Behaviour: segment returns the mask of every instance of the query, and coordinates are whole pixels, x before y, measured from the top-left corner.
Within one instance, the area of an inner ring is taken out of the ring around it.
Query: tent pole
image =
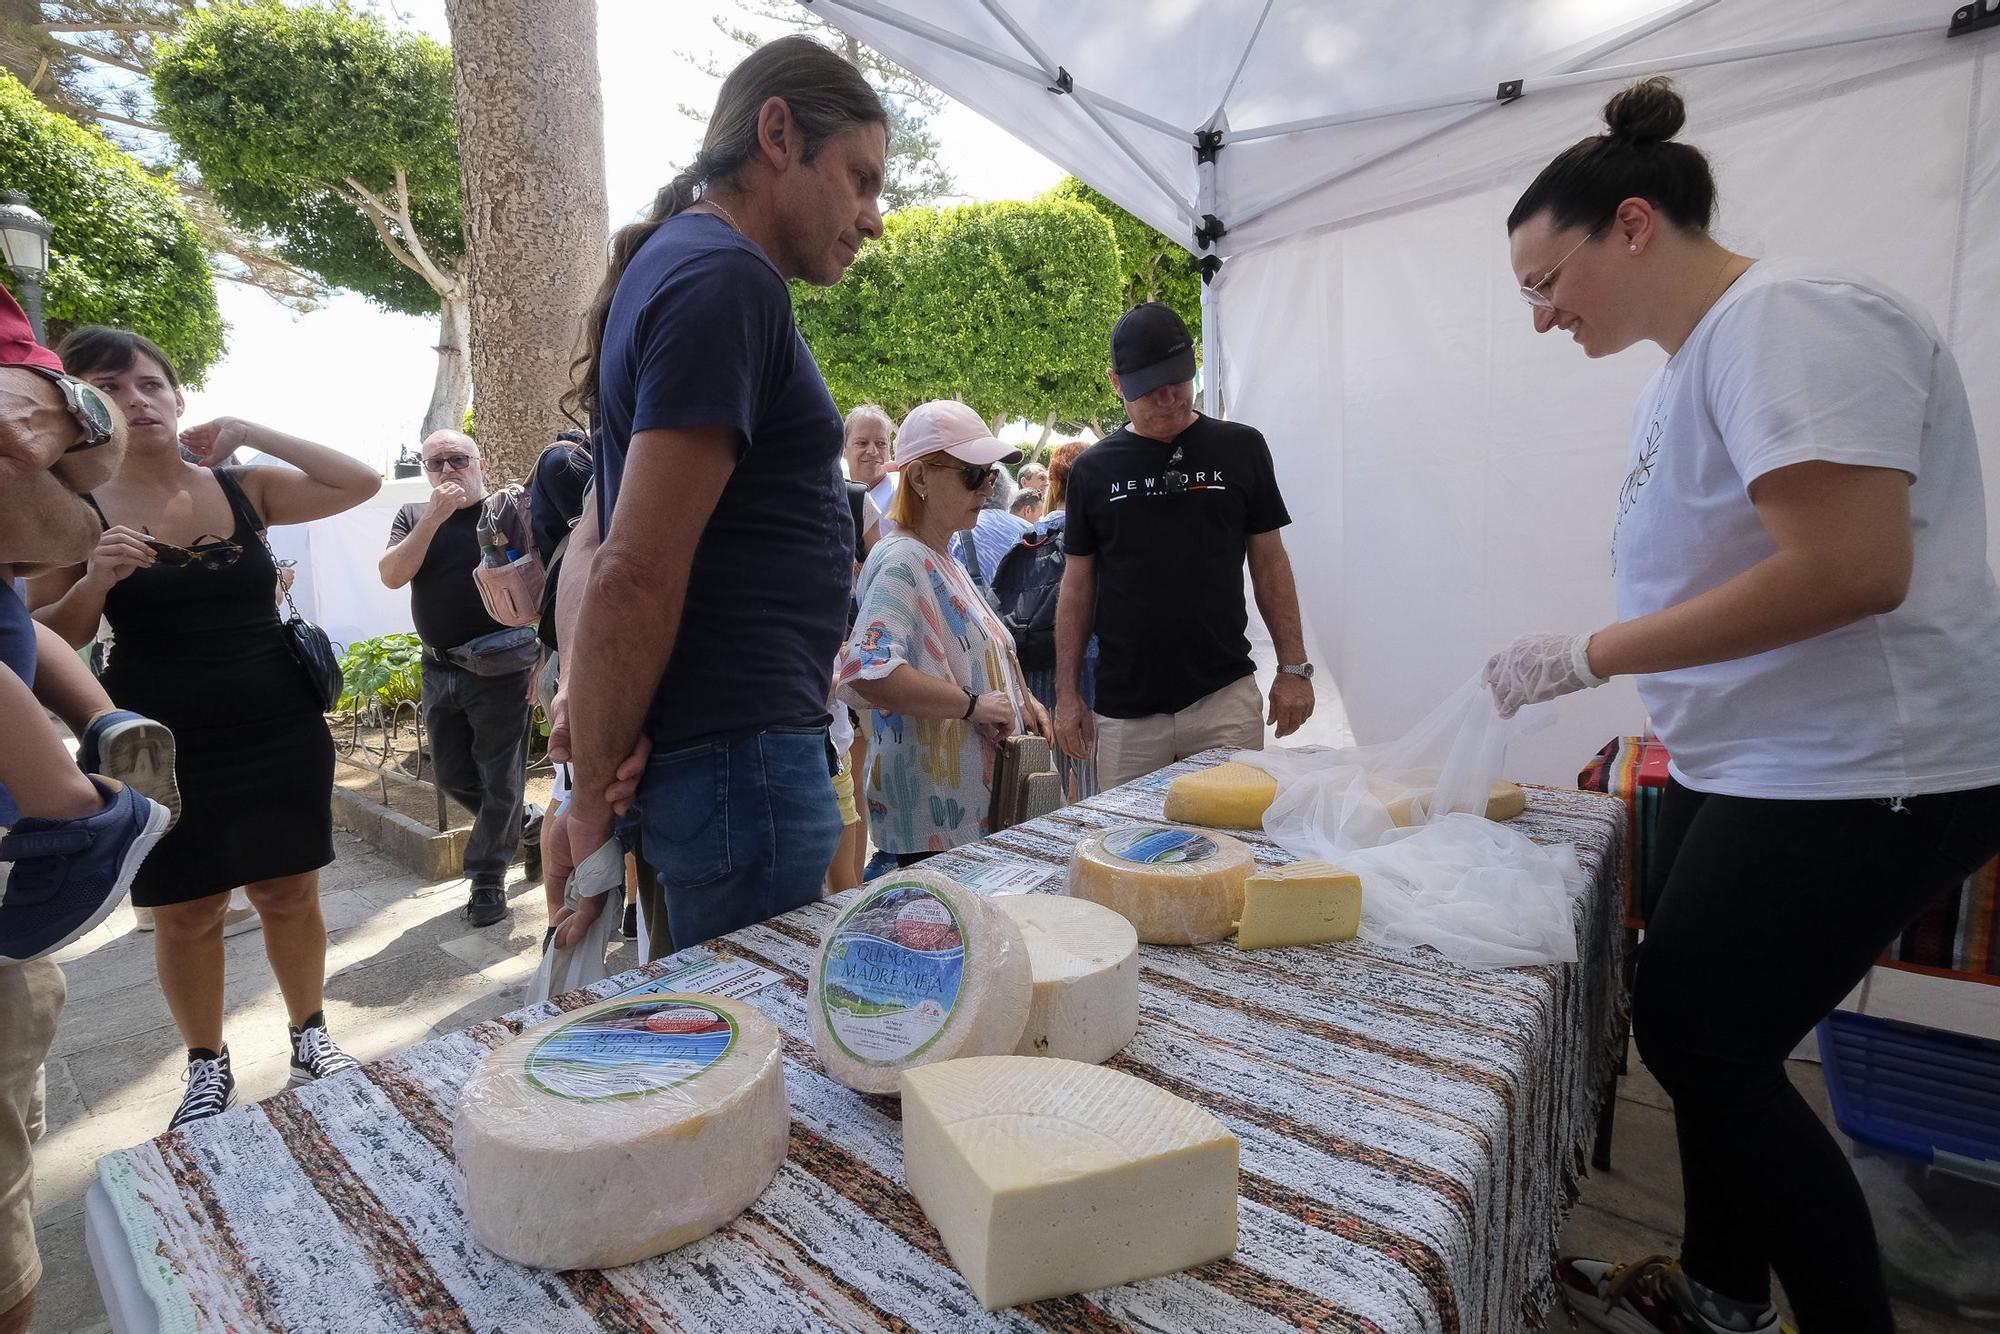
[[[1223,327],[1214,281],[1220,272],[1221,260],[1213,251],[1219,236],[1209,236],[1206,225],[1196,234],[1202,248],[1197,256],[1201,269],[1200,309],[1202,330],[1202,367],[1203,411],[1211,417],[1222,418]],[[1196,152],[1197,195],[1196,211],[1204,220],[1217,218],[1219,211],[1219,176],[1220,148],[1212,148]],[[1226,111],[1218,109],[1212,129],[1226,130]]]
[[[898,12],[869,0],[798,0],[808,6],[816,4],[843,9],[929,41],[1040,86],[1053,85],[1060,71],[1056,67],[1042,68],[1003,55],[947,29]],[[1111,98],[1072,83],[1066,91],[1082,105],[1089,105],[1178,140],[1188,139],[1190,131]]]

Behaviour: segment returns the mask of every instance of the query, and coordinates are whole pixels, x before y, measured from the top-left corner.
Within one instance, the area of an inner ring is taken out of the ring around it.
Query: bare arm
[[[254,468],[239,474],[240,483],[267,526],[302,523],[340,513],[374,496],[382,481],[371,467],[336,450],[285,433],[234,418],[221,418],[184,430],[181,440],[200,461],[224,457],[241,448],[253,449],[291,465],[287,468]]]
[[[558,583],[554,610],[557,644],[566,646],[574,643],[578,620],[595,555],[600,545],[600,526],[594,494],[572,530],[562,558],[562,577]]]
[[[378,570],[385,586],[391,589],[400,589],[409,583],[420,570],[432,541],[444,522],[459,508],[463,508],[464,492],[455,482],[446,482],[434,491],[430,503],[403,538],[390,546],[378,562]]]
[[[1278,530],[1250,535],[1248,546],[1248,560],[1254,596],[1281,665],[1299,665],[1307,661],[1298,599],[1292,566]],[[1296,731],[1312,714],[1316,698],[1310,681],[1296,675],[1280,673],[1272,679],[1267,720],[1280,739]]]
[[[102,532],[86,563],[50,570],[29,581],[27,603],[37,619],[75,648],[81,648],[95,637],[110,589],[137,568],[150,567],[156,559],[143,533],[119,524]]]
[[[1593,673],[1601,677],[1662,672],[1740,658],[1795,643],[1895,609],[1907,594],[1913,562],[1908,476],[1898,470],[1809,461],[1772,471],[1753,484],[1749,496],[1778,551],[1718,587],[1655,613],[1606,627],[1591,638],[1588,656]]]
[[[595,850],[609,834],[612,813],[605,796],[620,763],[632,753],[653,693],[676,644],[694,553],[735,466],[737,435],[726,427],[645,431],[632,438],[611,528],[594,553],[572,636],[563,641],[575,780],[569,828],[574,850]]]

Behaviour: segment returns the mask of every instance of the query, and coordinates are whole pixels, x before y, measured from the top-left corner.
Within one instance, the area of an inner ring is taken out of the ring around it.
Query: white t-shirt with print
[[[1629,472],[1620,495],[1612,545],[1617,609],[1621,620],[1653,613],[1717,587],[1777,551],[1747,495],[1752,482],[1777,468],[1814,460],[1897,469],[1909,475],[1915,559],[1908,596],[1898,609],[1786,647],[1724,663],[1642,676],[1637,685],[1681,783],[1703,792],[1762,798],[1837,799],[1949,792],[2000,783],[2000,589],[1987,562],[1984,496],[1972,416],[1957,363],[1929,319],[1908,301],[1860,274],[1801,261],[1755,263],[1709,311],[1643,394],[1634,419]]]

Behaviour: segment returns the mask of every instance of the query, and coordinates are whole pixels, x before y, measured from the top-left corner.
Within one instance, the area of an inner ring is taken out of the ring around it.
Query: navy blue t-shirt
[[[37,663],[36,633],[30,613],[17,595],[11,581],[0,578],[0,661],[32,689],[34,683]],[[10,826],[18,821],[20,812],[4,786],[0,786],[0,826]]]
[[[654,752],[751,734],[774,726],[825,726],[833,666],[842,640],[852,575],[853,527],[839,466],[843,440],[842,419],[795,324],[787,284],[759,249],[718,217],[703,213],[670,218],[645,242],[622,275],[607,318],[599,364],[600,447],[593,458],[601,520],[608,534],[632,436],[650,430],[728,426],[738,437],[736,465],[697,547],[677,641],[647,716]]]

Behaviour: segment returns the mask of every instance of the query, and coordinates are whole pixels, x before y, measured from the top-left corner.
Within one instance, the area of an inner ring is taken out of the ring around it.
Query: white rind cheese
[[[822,1066],[832,1078],[863,1093],[896,1094],[903,1070],[936,1061],[1012,1052],[1021,1039],[1033,998],[1031,964],[1019,926],[983,897],[934,872],[912,866],[879,879],[858,891],[830,928],[814,964],[808,994],[810,1033]]]
[[[1017,922],[1026,943],[1033,980],[1033,1004],[1016,1054],[1100,1063],[1118,1052],[1135,1036],[1139,1021],[1139,966],[1137,933],[1128,921],[1109,909],[1085,900],[1049,894],[995,896],[988,903]]]
[[[1197,1106],[1122,1072],[1077,1062],[1007,1056],[945,1062],[903,1075],[904,1182],[926,1213],[975,1296],[989,1311],[1173,1272],[1229,1256],[1237,1244],[1238,1141],[1219,1120]]]
[[[702,1238],[731,1221],[767,1187],[788,1151],[790,1125],[779,1031],[744,1001],[708,995],[669,994],[621,998],[557,1016],[491,1053],[465,1087],[454,1124],[454,1143],[474,1238],[508,1260],[542,1269],[609,1268],[652,1257]]]
[[[1074,848],[1069,875],[1069,894],[1110,908],[1132,923],[1140,941],[1152,944],[1189,945],[1224,939],[1231,935],[1242,912],[1244,882],[1255,866],[1247,846],[1228,835],[1167,825],[1138,825],[1091,835]]]
[[[1237,945],[1243,949],[1328,943],[1353,939],[1358,932],[1362,903],[1362,882],[1358,875],[1324,861],[1303,861],[1255,873],[1246,880],[1244,910],[1237,934]]]

